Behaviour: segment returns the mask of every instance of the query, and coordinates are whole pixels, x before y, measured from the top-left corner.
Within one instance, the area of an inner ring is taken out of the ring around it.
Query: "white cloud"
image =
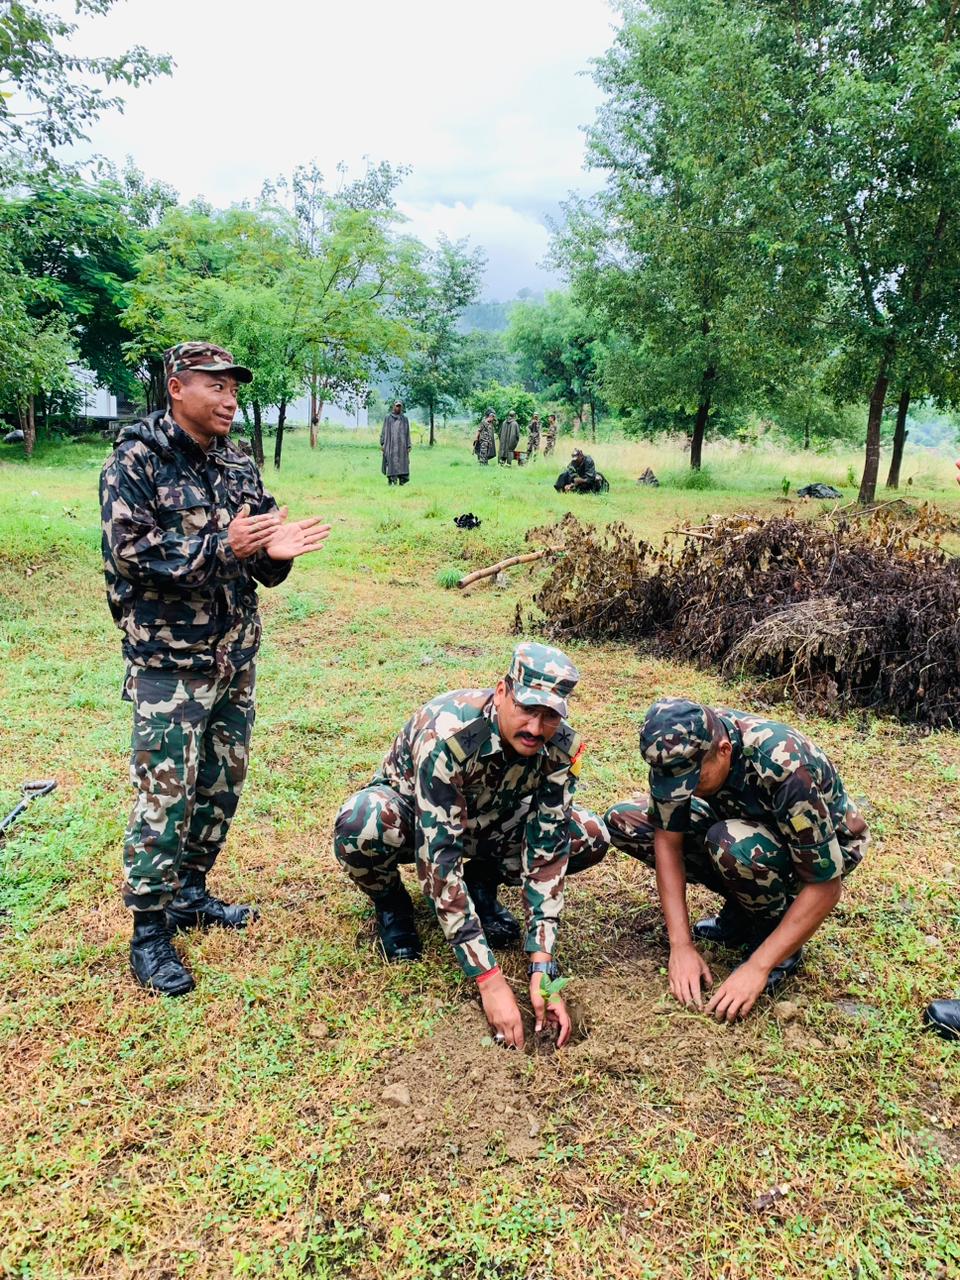
[[[549,246],[549,231],[542,222],[505,204],[481,201],[472,204],[456,203],[411,204],[403,201],[400,209],[409,219],[405,229],[427,242],[433,244],[441,233],[453,240],[468,237],[473,246],[482,246],[488,258],[485,294],[491,299],[508,300],[522,287],[539,290],[553,286],[557,283],[555,275],[541,265]]]
[[[479,5],[458,0],[360,0],[310,5],[300,0],[237,0],[227,7],[198,0],[125,0],[105,17],[85,20],[71,47],[78,53],[111,53],[135,43],[174,55],[174,76],[126,93],[126,113],[111,113],[91,130],[91,148],[120,162],[128,152],[148,175],[170,181],[186,198],[202,195],[219,205],[254,197],[262,181],[315,158],[330,176],[340,160],[358,171],[365,157],[413,166],[400,195],[415,227],[435,226],[451,235],[467,234],[488,251],[491,266],[487,290],[503,295],[543,280],[536,266],[548,239],[541,219],[571,190],[595,186],[596,176],[583,174],[583,126],[592,120],[600,97],[587,72],[589,61],[611,44],[613,15],[606,0],[487,0]]]

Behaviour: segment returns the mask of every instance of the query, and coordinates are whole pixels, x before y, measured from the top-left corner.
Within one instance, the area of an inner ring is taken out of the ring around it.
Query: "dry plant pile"
[[[716,667],[726,676],[759,675],[766,696],[790,695],[800,704],[866,707],[938,728],[960,726],[960,560],[947,556],[939,544],[944,525],[939,512],[927,505],[906,513],[900,504],[866,514],[843,512],[812,522],[787,515],[771,518],[748,514],[712,518],[704,525],[677,529],[658,548],[636,537],[624,524],[611,524],[603,532],[568,515],[558,525],[530,531],[529,539],[563,549],[534,601],[544,616],[539,625],[556,639],[647,641],[659,654]]]

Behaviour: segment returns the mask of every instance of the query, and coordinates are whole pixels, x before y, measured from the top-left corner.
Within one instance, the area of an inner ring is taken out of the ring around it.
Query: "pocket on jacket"
[[[200,535],[211,526],[213,514],[213,504],[208,494],[200,488],[192,485],[175,485],[157,488],[157,505],[164,528],[180,530],[187,537]]]

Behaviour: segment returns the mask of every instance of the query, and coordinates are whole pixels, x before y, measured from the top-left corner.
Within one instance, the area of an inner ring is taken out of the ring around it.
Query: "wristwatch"
[[[548,978],[553,979],[557,978],[560,974],[560,965],[554,960],[549,961],[542,961],[532,962],[528,964],[528,977],[531,977],[538,973],[545,974]]]

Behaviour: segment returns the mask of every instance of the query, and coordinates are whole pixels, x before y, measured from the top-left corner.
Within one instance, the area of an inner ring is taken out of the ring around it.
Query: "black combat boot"
[[[795,973],[801,965],[803,960],[803,948],[801,947],[794,953],[786,958],[778,965],[773,968],[768,976],[765,987],[765,994],[773,996],[785,980]]]
[[[194,979],[182,963],[171,943],[171,931],[162,910],[134,912],[134,929],[130,955],[131,968],[136,979],[142,986],[158,994],[174,997],[189,993],[195,985]]]
[[[206,888],[206,872],[186,869],[183,873],[179,891],[166,910],[168,924],[172,932],[184,929],[216,926],[233,929],[243,929],[252,921],[259,919],[259,912],[247,905],[230,905],[211,895]]]
[[[756,927],[750,916],[735,900],[725,899],[719,915],[703,918],[692,927],[691,933],[694,941],[707,942],[737,950],[749,944],[753,938]]]
[[[463,877],[479,917],[488,944],[495,949],[511,948],[519,945],[521,938],[520,924],[516,917],[497,900],[497,891],[500,883],[499,868],[493,863],[472,859],[465,862]]]
[[[371,895],[375,907],[377,935],[387,962],[414,961],[421,957],[421,946],[414,918],[413,903],[401,881],[396,886],[376,895]]]
[[[930,1030],[947,1040],[960,1040],[960,1000],[941,999],[932,1002],[925,1011],[924,1019]]]

